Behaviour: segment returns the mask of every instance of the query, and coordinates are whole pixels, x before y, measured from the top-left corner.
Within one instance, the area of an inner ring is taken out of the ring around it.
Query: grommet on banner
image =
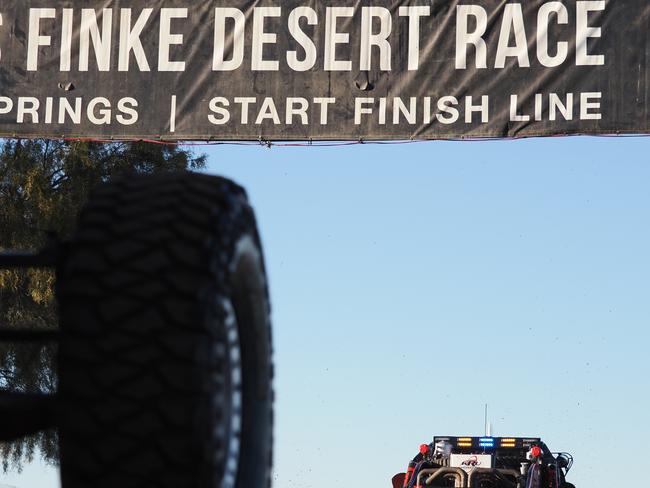
[[[263,146],[265,146],[270,149],[272,146],[272,142],[269,140],[267,140],[260,136],[259,139],[259,144]]]

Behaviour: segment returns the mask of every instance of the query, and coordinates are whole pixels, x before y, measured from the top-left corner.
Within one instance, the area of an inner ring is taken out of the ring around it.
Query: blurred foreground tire
[[[254,216],[243,189],[223,178],[189,173],[122,178],[97,189],[82,213],[77,232],[66,251],[56,279],[62,332],[59,361],[61,488],[269,488],[272,451],[272,376],[269,304],[263,259]]]

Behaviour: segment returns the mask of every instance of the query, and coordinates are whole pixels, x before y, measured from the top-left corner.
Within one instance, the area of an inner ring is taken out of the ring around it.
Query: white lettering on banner
[[[392,18],[389,10],[382,7],[362,7],[361,34],[360,65],[360,69],[364,71],[371,70],[372,49],[374,45],[379,48],[380,54],[380,69],[383,71],[391,71],[391,47],[388,38],[392,29]],[[378,18],[380,21],[380,32],[376,34],[372,33],[373,18]]]
[[[89,120],[92,124],[99,125],[106,125],[111,123],[111,118],[110,101],[103,97],[97,97],[90,101],[87,108],[87,115]],[[95,110],[98,105],[102,105],[97,112]]]
[[[175,45],[181,45],[183,42],[183,34],[171,34],[171,23],[172,19],[177,19],[188,18],[188,8],[162,8],[160,14],[159,48],[158,67],[159,71],[185,71],[185,61],[170,61],[170,46]]]
[[[305,98],[299,97],[288,97],[286,100],[286,112],[285,123],[289,125],[293,124],[293,119],[294,115],[299,116],[302,125],[308,125],[308,117],[307,112],[309,104]],[[299,107],[295,108],[297,104]]]
[[[482,37],[485,33],[487,28],[487,12],[482,7],[475,5],[458,5],[457,10],[456,43],[456,69],[467,69],[467,54],[469,45],[473,45],[475,50],[475,65],[477,69],[487,68],[487,46]],[[468,32],[469,16],[474,17],[476,26],[472,32]]]
[[[557,93],[550,93],[547,98],[548,100],[548,120],[553,121],[558,120],[558,111],[565,121],[573,120],[574,116],[574,101],[576,98],[574,93],[566,93],[563,100]],[[579,104],[579,120],[599,120],[603,117],[600,112],[601,106],[602,92],[585,92],[579,94],[578,102]],[[510,97],[510,121],[517,122],[527,122],[531,120],[530,114],[525,112],[519,101],[518,95],[512,94]],[[545,96],[539,92],[533,98],[533,104],[534,120],[539,121],[543,120],[543,113]]]
[[[62,12],[62,33],[61,38],[60,61],[60,72],[66,72],[71,70],[72,38],[73,40],[73,20],[74,10],[70,8],[65,8]]]
[[[450,96],[442,96],[438,102],[437,107],[440,113],[436,115],[436,119],[441,123],[447,125],[455,123],[459,118],[459,112],[456,107],[459,103],[456,97]]]
[[[416,109],[417,97],[410,97],[408,109],[404,103],[401,98],[394,99],[393,110],[393,124],[396,125],[400,123],[400,116],[404,116],[408,124],[414,125],[416,123],[417,113]]]
[[[541,121],[542,119],[542,109],[543,95],[539,93],[535,95],[535,120],[537,121]]]
[[[56,16],[56,10],[53,8],[31,8],[29,18],[28,40],[27,57],[27,71],[36,71],[38,64],[38,52],[40,46],[50,46],[51,42],[51,35],[42,36],[40,35],[41,19],[54,19]]]
[[[251,69],[254,71],[279,71],[279,62],[276,60],[267,60],[263,59],[263,54],[264,44],[276,44],[277,34],[264,31],[264,22],[266,17],[281,17],[281,7],[259,7],[254,9],[253,18],[252,55]]]
[[[230,104],[227,98],[221,97],[216,97],[211,99],[209,104],[209,108],[212,113],[208,115],[208,119],[211,124],[218,125],[222,125],[227,123],[230,119],[230,112],[224,107],[228,107]],[[217,117],[213,114],[216,114],[220,117]]]
[[[566,96],[566,102],[564,102],[560,99],[559,95],[555,93],[551,93],[549,96],[549,121],[556,121],[556,114],[558,110],[565,120],[573,120],[573,94],[569,92]]]
[[[381,126],[386,124],[386,120],[387,102],[386,97],[380,97],[379,100],[379,105],[378,112],[379,110],[378,118],[378,122]],[[397,105],[396,103],[395,106]]]
[[[409,97],[408,106],[400,96],[389,99],[382,97],[376,99],[371,97],[355,97],[354,117],[355,125],[362,125],[365,116],[376,115],[378,123],[383,126],[386,122],[386,112],[388,106],[392,106],[392,125],[399,125],[403,118],[409,124],[413,125],[417,123],[418,114],[417,110],[418,102],[417,97]],[[460,103],[454,96],[443,96],[438,100],[436,118],[441,124],[453,124],[459,120],[460,111],[456,108]],[[474,123],[473,114],[480,113],[480,123],[485,124],[489,122],[489,96],[483,95],[480,104],[475,104],[472,96],[464,96],[464,120],[466,124]],[[431,97],[423,97],[419,104],[422,110],[421,120],[425,123],[431,123]]]
[[[505,64],[506,58],[511,57],[517,58],[519,67],[530,67],[530,62],[528,56],[528,50],[522,8],[521,4],[517,3],[505,4],[495,62],[495,68],[504,68]],[[509,47],[509,40],[512,33],[514,35],[515,45]]]
[[[391,71],[395,52],[404,53],[406,70],[413,71],[421,68],[422,29],[426,28],[430,40],[438,37],[430,6],[395,6],[392,10],[385,7],[364,5],[315,8],[302,5],[288,10],[280,6],[253,7],[246,10],[230,7],[217,7],[212,10],[214,24],[212,71],[233,71],[241,68],[245,57],[250,56],[250,70],[277,72],[286,64],[291,71],[302,72],[314,69],[320,61],[325,71],[369,71],[373,69]],[[196,52],[195,47],[183,49],[188,29],[189,8],[149,8],[138,10],[130,8],[81,8],[30,8],[27,41],[27,71],[38,71],[40,55],[50,60],[57,52],[60,72],[71,72],[73,56],[78,48],[78,71],[87,73],[94,65],[98,71],[129,71],[132,65],[141,72],[151,71],[149,57],[158,58],[157,72],[185,72],[187,60],[182,59],[180,53]],[[570,11],[562,0],[540,2],[532,25],[525,25],[523,2],[508,2],[494,12],[476,4],[457,5],[455,11],[455,43],[453,47],[456,70],[502,68],[512,65],[522,68],[531,67],[531,56],[535,56],[541,66],[549,68],[557,67],[569,61],[569,46],[575,45],[575,66],[603,66],[606,58],[593,45],[602,35],[598,14],[606,9],[607,0],[575,0],[575,10]],[[575,36],[573,40],[565,37],[549,46],[550,32],[571,24]],[[406,44],[404,50],[397,48],[397,42]],[[92,50],[96,63],[90,63]],[[287,52],[279,53],[280,45]],[[204,36],[192,37],[202,40]],[[283,42],[288,38],[288,47]]]
[[[117,107],[119,112],[115,119],[121,124],[127,126],[133,125],[138,121],[139,115],[136,109],[138,106],[138,101],[130,97],[126,97],[119,100]]]
[[[260,125],[265,120],[269,119],[273,121],[274,125],[279,125],[280,121],[278,113],[274,102],[272,97],[265,97],[263,101],[257,117],[255,123],[256,125]]]
[[[249,105],[256,103],[256,97],[235,97],[234,102],[241,105],[241,124],[245,125],[248,123],[248,119]]]
[[[215,23],[214,44],[213,67],[213,71],[230,71],[238,69],[242,64],[244,57],[245,16],[239,9],[233,8],[215,8]],[[234,27],[230,36],[226,39],[226,19],[231,19],[234,23]],[[232,50],[231,59],[225,60],[225,52],[228,47]]]
[[[465,123],[469,124],[473,122],[473,113],[477,112],[481,114],[481,123],[487,123],[489,120],[489,97],[485,95],[481,97],[481,105],[474,105],[472,101],[472,96],[466,96]]]
[[[482,6],[468,4],[456,6],[456,50],[455,63],[456,69],[467,69],[470,49],[474,50],[476,70],[488,68],[488,46],[486,40],[488,13]],[[507,58],[516,58],[518,67],[531,67],[528,49],[528,41],[521,3],[506,3],[500,21],[500,31],[493,66],[497,69],[505,68]],[[558,25],[565,25],[569,23],[569,16],[567,8],[561,1],[544,2],[537,12],[536,35],[534,39],[537,45],[536,53],[539,63],[545,67],[556,67],[566,62],[568,58],[568,41],[557,42],[557,53],[553,56],[549,55],[548,36],[549,24],[554,13]],[[589,13],[605,10],[606,0],[578,0],[576,4],[575,36],[576,42],[576,66],[605,65],[605,55],[589,53],[588,40],[602,37],[602,29],[589,23]],[[514,45],[510,45],[510,38],[514,38]],[[470,31],[470,25],[475,26]]]
[[[409,33],[408,37],[409,41],[408,54],[408,70],[417,70],[419,66],[420,36],[420,18],[423,17],[430,16],[430,6],[399,6],[399,16],[405,16],[409,18]]]
[[[1,96],[0,99],[0,115],[5,115],[10,113],[13,109],[13,101],[10,97]]]
[[[140,37],[153,11],[152,7],[143,9],[133,27],[131,26],[132,12],[132,8],[121,8],[120,34],[119,55],[119,71],[129,71],[130,53],[133,51],[139,70],[143,72],[149,72],[150,68]]]
[[[576,7],[577,12],[576,33],[576,65],[580,66],[587,65],[605,65],[604,55],[589,55],[587,43],[590,38],[601,38],[601,27],[589,26],[589,12],[602,11],[605,9],[605,0],[590,1],[578,1]]]
[[[249,124],[250,107],[255,107],[255,114],[254,125],[262,125],[266,120],[276,125],[281,124],[283,119],[285,125],[299,124],[304,126],[310,123],[310,101],[302,97],[287,97],[283,103],[275,100],[271,97],[265,97],[257,108],[257,99],[252,97],[238,97],[233,100],[241,111],[240,122],[243,126]],[[214,125],[224,125],[233,119],[231,109],[231,101],[224,97],[215,97],[210,100],[208,105],[209,113],[207,117],[210,123]],[[318,120],[321,125],[328,125],[328,108],[336,102],[336,98],[326,97],[316,97],[311,102],[318,107]],[[280,116],[280,109],[284,109],[284,117]]]
[[[359,46],[359,70],[370,71],[375,50],[379,51],[379,70],[390,71],[392,54],[390,38],[392,33],[393,19],[389,9],[382,7],[361,7]],[[243,36],[247,19],[241,10],[234,8],[216,8],[215,13],[214,70],[233,70],[240,67],[244,57],[245,42]],[[316,26],[319,22],[318,13],[311,7],[301,6],[290,10],[287,19],[287,30],[290,35],[305,52],[304,59],[298,59],[298,50],[288,50],[286,54],[287,65],[294,71],[307,71],[315,66],[317,58],[317,47],[315,41],[306,34],[300,23],[303,18],[308,26]],[[342,19],[354,17],[355,7],[325,7],[325,35],[323,51],[323,68],[327,71],[352,71],[352,63],[351,59],[337,59],[336,54],[338,47],[350,44],[350,32],[341,30]],[[269,60],[263,58],[264,44],[275,44],[277,40],[277,33],[266,29],[265,19],[269,17],[282,17],[282,7],[256,7],[252,9],[251,70],[256,71],[279,71],[279,59]],[[408,18],[408,70],[418,69],[420,56],[420,36],[421,18],[430,15],[430,7],[421,6],[417,7],[399,7],[399,16]],[[233,19],[235,23],[234,36],[226,42],[226,19]],[[225,62],[225,49],[229,44],[233,45],[233,58]],[[374,19],[379,20],[379,32],[373,32]]]
[[[54,99],[53,101],[52,97],[48,97],[47,99],[46,97],[45,112],[45,123],[50,125],[53,121]]]
[[[601,120],[602,116],[599,111],[600,109],[600,101],[602,97],[602,92],[587,92],[585,93],[581,93],[580,102],[581,109],[580,112],[580,120]],[[598,110],[598,112],[594,112],[593,110]]]
[[[310,70],[315,66],[317,58],[317,51],[314,43],[304,32],[300,27],[300,19],[305,17],[308,25],[317,25],[318,19],[316,11],[309,7],[297,7],[291,11],[288,21],[288,26],[289,32],[302,48],[305,52],[305,58],[300,62],[297,51],[289,51],[287,54],[287,63],[290,68],[298,72]]]
[[[13,113],[15,107],[15,119],[17,124],[24,124],[28,123],[35,124],[41,123],[48,124],[70,124],[78,126],[84,122],[83,117],[86,116],[87,121],[94,125],[111,125],[114,113],[111,101],[104,97],[92,97],[84,107],[85,98],[79,97],[71,99],[63,97],[58,98],[50,97],[43,99],[32,97],[18,97],[15,102],[11,98],[2,96],[0,100],[0,115],[8,115]],[[131,125],[138,121],[138,114],[135,109],[138,105],[137,101],[130,97],[124,97],[117,102],[117,114],[115,118],[120,125]],[[55,118],[55,105],[57,109]]]
[[[445,94],[437,99],[430,97],[356,97],[349,108],[354,111],[354,124],[358,126],[370,123],[382,125],[390,124],[394,126],[438,123],[442,125],[463,124],[488,124],[490,120],[490,98],[487,94],[479,97],[469,95],[459,98]],[[117,124],[125,126],[135,124],[138,120],[138,102],[132,97],[122,97],[116,104],[107,97],[98,96],[88,99],[81,97],[48,97],[40,98],[25,96],[15,98],[0,96],[0,116],[13,118],[19,124],[50,124],[77,126],[88,123],[94,126]],[[327,126],[331,108],[337,103],[334,97],[317,97],[310,99],[302,97],[236,97],[232,99],[220,95],[209,99],[206,108],[206,117],[210,124],[217,126],[235,123],[246,125],[266,126],[270,125],[305,126],[312,124]],[[509,121],[524,123],[545,120],[601,120],[602,92],[561,93],[539,93],[522,100],[518,94],[509,94]],[[175,96],[172,96],[172,114],[175,114]]]
[[[373,104],[375,98],[365,97],[356,97],[355,102],[354,121],[355,125],[361,125],[362,115],[368,115],[373,113],[373,109],[365,106],[368,105]]]
[[[176,95],[172,95],[170,101],[170,112],[169,127],[169,131],[170,133],[174,133],[176,129],[177,96]]]
[[[510,98],[510,121],[530,121],[530,115],[521,115],[517,113],[518,107],[518,97],[516,94],[512,94]]]
[[[556,1],[543,4],[538,13],[537,26],[537,57],[540,63],[546,67],[555,67],[560,65],[566,61],[568,54],[568,43],[564,41],[557,43],[555,56],[550,56],[548,48],[548,33],[551,14],[557,15],[557,24],[568,24],[568,12],[565,6],[559,1]]]
[[[349,44],[349,33],[340,33],[337,29],[337,23],[339,18],[344,17],[352,17],[354,14],[354,7],[327,7],[326,12],[325,43],[324,58],[324,69],[327,71],[351,71],[352,67],[351,61],[347,60],[345,61],[336,59],[336,48],[338,44]]]
[[[75,105],[73,108],[68,99],[64,98],[60,99],[59,109],[59,113],[58,124],[66,124],[66,115],[70,118],[70,122],[77,125],[81,124],[82,106],[82,101],[81,97],[75,97]]]
[[[406,124],[415,125],[420,121],[426,125],[434,121],[444,125],[455,124],[461,120],[466,124],[488,124],[490,120],[489,110],[491,97],[484,95],[479,98],[468,95],[460,99],[447,94],[432,104],[432,97],[355,97],[354,102],[354,125],[361,125],[369,121],[374,121],[380,125],[385,125],[388,119],[394,125]],[[530,103],[521,105],[517,94],[508,95],[510,110],[510,121],[517,122],[542,121],[545,114],[549,120],[554,121],[558,118],[558,113],[567,121],[572,120],[574,112],[573,105],[574,100],[579,100],[579,120],[600,120],[602,116],[600,112],[602,92],[586,92],[581,94],[567,93],[563,95],[552,93],[546,95],[538,93],[533,96]],[[259,106],[256,97],[235,98],[234,103],[239,105],[241,111],[240,122],[244,126],[250,123],[261,125],[267,122],[277,125],[310,124],[311,104],[320,105],[320,125],[327,125],[328,108],[337,101],[333,98],[315,98],[311,101],[301,97],[287,97],[281,101],[270,97],[263,98]],[[212,125],[223,125],[232,120],[231,101],[224,97],[215,97],[210,100],[208,119]],[[11,105],[11,100],[0,99],[0,114],[5,113]],[[249,118],[252,109],[254,116],[253,121]],[[284,110],[284,117],[280,113],[279,106]]]
[[[20,97],[18,101],[17,118],[17,123],[21,124],[25,122],[25,115],[30,115],[32,124],[37,124],[39,121],[39,117],[38,110],[40,106],[40,102],[37,98],[31,97]]]
[[[93,9],[81,9],[79,31],[79,72],[88,72],[91,46],[94,51],[98,71],[110,71],[111,65],[113,21],[113,9],[105,8],[97,11]],[[120,12],[118,52],[118,71],[128,71],[131,53],[135,58],[139,71],[151,71],[142,43],[141,37],[154,9],[146,8],[141,11],[135,23],[132,26],[132,8],[121,8]],[[160,20],[158,44],[158,71],[185,71],[185,61],[170,61],[170,46],[183,44],[183,34],[172,34],[172,19],[188,18],[188,8],[161,8],[160,13]],[[27,71],[37,71],[39,51],[41,47],[52,46],[52,35],[41,35],[42,19],[57,19],[57,8],[30,8],[29,15],[27,58]],[[61,31],[59,50],[59,69],[63,72],[71,71],[71,58],[73,49],[75,9],[63,8],[60,13]],[[101,17],[101,29],[98,23]]]
[[[314,99],[314,103],[320,105],[320,124],[325,126],[328,122],[328,113],[329,105],[335,104],[336,99],[332,97],[318,97]]]
[[[110,71],[112,25],[112,9],[102,9],[102,32],[100,35],[95,9],[82,9],[80,36],[79,71],[83,72],[88,70],[89,60],[90,42],[91,38],[99,71]]]

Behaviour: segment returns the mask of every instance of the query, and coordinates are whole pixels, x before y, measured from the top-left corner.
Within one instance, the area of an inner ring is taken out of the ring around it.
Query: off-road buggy
[[[420,445],[420,451],[409,464],[406,472],[395,475],[392,480],[393,488],[453,487],[458,488],[576,488],[565,479],[574,461],[569,453],[552,453],[540,438],[490,437],[434,437],[433,443]]]

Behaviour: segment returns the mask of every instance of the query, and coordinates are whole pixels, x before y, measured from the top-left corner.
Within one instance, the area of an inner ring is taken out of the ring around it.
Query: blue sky
[[[391,475],[403,469],[420,444],[437,435],[479,435],[483,433],[483,404],[488,402],[494,435],[540,435],[552,449],[572,452],[577,460],[569,479],[582,488],[639,485],[641,473],[635,469],[618,472],[603,470],[603,461],[645,454],[650,425],[645,413],[650,409],[648,344],[650,319],[650,169],[647,139],[577,137],[485,142],[434,142],[400,145],[367,145],[339,148],[272,148],[219,146],[207,148],[210,172],[231,177],[247,188],[261,228],[271,286],[277,370],[276,488],[341,488],[349,486],[388,486]],[[56,472],[35,463],[20,475],[0,476],[0,482],[31,488],[55,487]]]

